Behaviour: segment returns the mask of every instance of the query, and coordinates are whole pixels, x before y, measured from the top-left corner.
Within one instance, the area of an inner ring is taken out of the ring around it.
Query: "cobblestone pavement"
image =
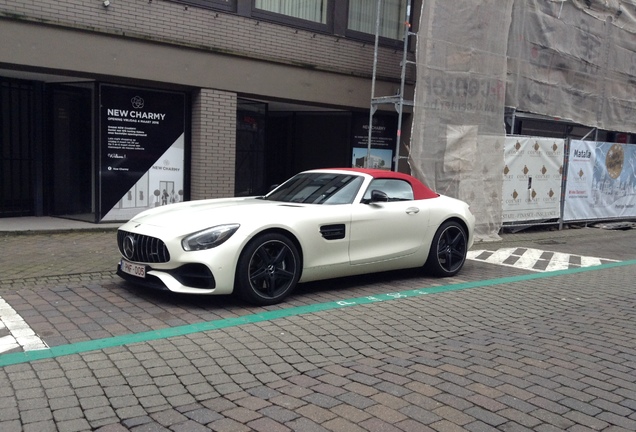
[[[117,259],[114,230],[0,235],[0,296],[55,352],[39,361],[26,355],[16,363],[5,361],[23,354],[19,348],[0,356],[0,430],[133,431],[443,431],[530,430],[537,431],[636,430],[636,266],[632,261],[585,270],[538,274],[519,269],[469,261],[458,278],[439,280],[412,270],[308,284],[284,304],[266,308],[249,307],[231,298],[191,297],[144,291],[130,286],[112,275]],[[580,230],[507,234],[496,247],[529,247],[627,261],[636,259],[636,231]],[[357,302],[372,296],[383,301]],[[204,327],[205,323],[220,323],[216,328]],[[176,336],[171,330],[189,328]]]

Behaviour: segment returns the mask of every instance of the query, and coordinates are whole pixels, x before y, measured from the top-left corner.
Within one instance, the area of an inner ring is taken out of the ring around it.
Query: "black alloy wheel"
[[[257,237],[245,247],[239,259],[237,269],[237,289],[240,296],[246,301],[254,304],[265,305],[272,305],[280,302],[294,290],[300,276],[300,259],[298,251],[294,243],[285,236],[277,233],[269,233]]]
[[[437,276],[446,277],[456,275],[463,266],[466,258],[468,241],[466,233],[462,225],[455,221],[448,221],[440,226],[433,239],[426,265],[427,270]]]

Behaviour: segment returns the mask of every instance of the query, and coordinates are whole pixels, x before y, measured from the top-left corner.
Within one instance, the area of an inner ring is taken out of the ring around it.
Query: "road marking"
[[[616,260],[541,250],[538,249],[518,247],[520,248],[503,248],[495,251],[485,250],[479,250],[469,251],[467,255],[467,259],[538,272],[546,272],[594,266],[620,261]]]
[[[11,333],[0,338],[0,353],[4,353],[21,346],[25,351],[30,350],[41,350],[49,347],[30,327],[22,318],[5,300],[0,297],[0,329],[6,329]]]
[[[94,340],[79,342],[30,351],[0,354],[0,367],[75,354],[138,343],[150,342],[157,340],[249,324],[253,324],[283,318],[380,302],[454,291],[513,283],[607,269],[636,265],[636,260],[613,262],[592,267],[581,267],[549,272],[539,272],[507,277],[446,285],[349,299],[273,310],[249,315],[173,327]]]

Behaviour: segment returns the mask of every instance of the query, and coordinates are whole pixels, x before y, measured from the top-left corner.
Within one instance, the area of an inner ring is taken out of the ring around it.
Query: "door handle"
[[[420,209],[416,207],[410,207],[406,209],[406,213],[409,214],[415,214],[419,213]]]

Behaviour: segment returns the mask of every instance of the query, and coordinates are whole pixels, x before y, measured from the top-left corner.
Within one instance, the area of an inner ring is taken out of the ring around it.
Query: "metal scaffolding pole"
[[[373,122],[373,117],[379,105],[386,104],[393,104],[398,114],[398,121],[394,155],[392,166],[393,170],[398,171],[400,156],[400,149],[402,130],[403,106],[408,105],[413,106],[413,101],[404,101],[404,92],[406,76],[406,69],[409,64],[415,64],[407,60],[409,36],[416,34],[410,31],[411,9],[411,0],[407,0],[405,11],[403,38],[403,46],[401,66],[400,87],[397,95],[387,96],[375,97],[375,86],[376,82],[379,42],[379,37],[381,17],[381,8],[383,0],[377,0],[375,39],[372,79],[371,98],[368,129],[368,139],[367,156],[365,162],[365,167],[369,167],[369,162],[371,157]]]

